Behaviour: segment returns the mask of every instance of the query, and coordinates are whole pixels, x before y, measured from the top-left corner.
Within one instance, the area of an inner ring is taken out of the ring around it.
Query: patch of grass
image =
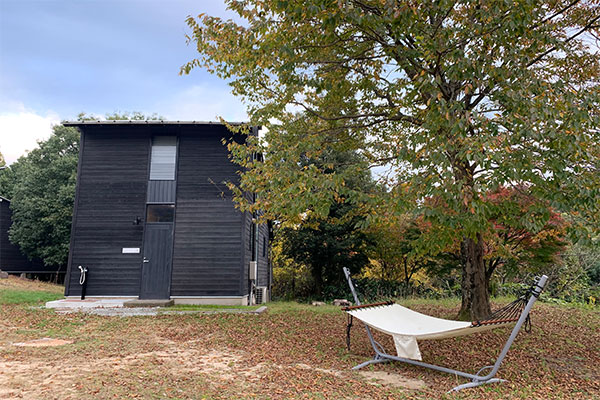
[[[460,299],[452,297],[438,299],[422,298],[411,297],[409,298],[405,298],[397,299],[395,302],[406,307],[409,307],[415,305],[430,305],[441,306],[451,308],[458,307],[460,304]]]
[[[412,305],[429,305],[442,306],[446,308],[452,308],[459,307],[461,303],[461,299],[458,297],[445,297],[437,299],[431,298],[426,298],[410,297],[408,298],[401,298],[396,300],[397,303],[406,306],[410,307]],[[500,296],[496,297],[491,297],[492,309],[499,305],[507,304],[517,299],[513,296]]]
[[[542,303],[546,304],[564,309],[565,308],[570,308],[582,310],[587,310],[596,311],[600,310],[600,303],[595,303],[595,304],[580,302],[572,301],[574,302],[569,302],[562,300],[549,297],[545,297],[543,292],[539,299]]]
[[[306,303],[301,303],[290,301],[275,301],[267,304],[269,312],[272,314],[306,312],[318,314],[331,314],[342,313],[341,307],[328,304],[321,306],[316,306]],[[410,308],[414,306],[433,306],[454,309],[460,306],[460,298],[444,298],[440,299],[422,298],[411,297],[411,298],[396,299],[396,303]],[[511,302],[515,298],[505,297],[492,298],[493,303],[492,308]]]
[[[337,306],[328,305],[320,306],[314,306],[309,304],[287,301],[278,301],[274,302],[267,303],[268,309],[270,314],[274,314],[287,313],[307,312],[319,314],[324,314],[341,313],[341,308]]]
[[[204,310],[225,309],[236,309],[251,310],[255,310],[263,306],[261,305],[248,306],[234,305],[194,305],[181,304],[177,305],[174,305],[164,309],[167,310],[183,311],[192,310]]]
[[[63,298],[62,294],[55,293],[44,291],[15,290],[13,289],[2,289],[0,292],[0,304],[15,304],[36,305],[43,304],[49,301],[57,300]]]

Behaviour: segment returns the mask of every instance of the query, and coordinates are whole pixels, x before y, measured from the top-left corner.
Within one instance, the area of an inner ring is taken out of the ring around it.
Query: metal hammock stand
[[[459,385],[448,392],[457,391],[467,388],[476,387],[487,383],[502,382],[506,380],[494,378],[502,362],[523,325],[530,326],[529,312],[546,284],[547,276],[543,275],[537,279],[525,295],[494,313],[485,321],[473,321],[471,327],[476,328],[486,325],[503,324],[510,322],[516,322],[508,339],[494,364],[482,368],[475,374],[468,373],[411,359],[395,356],[387,353],[381,344],[374,339],[369,325],[365,324],[366,331],[371,344],[375,352],[374,358],[352,368],[356,370],[371,364],[395,361],[402,362],[443,372],[470,379],[471,382]],[[351,278],[348,268],[342,268],[347,280],[354,298],[356,306],[347,307],[343,310],[349,312],[353,310],[374,307],[382,307],[391,306],[394,302],[379,303],[362,305],[359,299]],[[349,347],[349,331],[352,324],[350,319],[347,331],[347,343]],[[491,370],[487,375],[481,375],[485,370]],[[378,329],[375,325],[371,324],[373,328]],[[478,331],[473,328],[473,332]]]

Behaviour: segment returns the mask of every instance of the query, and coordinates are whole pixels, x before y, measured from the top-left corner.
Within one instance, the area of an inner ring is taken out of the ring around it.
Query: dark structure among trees
[[[255,225],[251,214],[239,212],[235,207],[225,181],[237,182],[239,168],[231,162],[223,140],[244,141],[244,135],[232,133],[221,123],[148,121],[68,122],[64,125],[78,127],[81,132],[80,153],[65,295],[76,297],[81,293],[79,266],[88,268],[86,296],[136,297],[143,299],[174,299],[176,303],[245,304],[265,301],[269,298],[271,275],[269,259],[269,231],[267,225]]]
[[[4,197],[0,197],[0,270],[6,272],[15,274],[20,273],[36,274],[61,273],[60,268],[55,268],[45,267],[41,260],[29,260],[21,251],[18,246],[11,243],[9,239],[9,230],[12,223],[12,214],[10,208],[10,201]],[[64,269],[61,271],[64,273]]]

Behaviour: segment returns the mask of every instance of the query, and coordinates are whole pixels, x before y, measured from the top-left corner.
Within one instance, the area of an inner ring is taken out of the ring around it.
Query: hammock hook
[[[353,325],[353,317],[351,314],[347,314],[348,316],[348,321],[346,329],[346,342],[348,351],[350,351],[351,347],[350,336],[351,329]]]

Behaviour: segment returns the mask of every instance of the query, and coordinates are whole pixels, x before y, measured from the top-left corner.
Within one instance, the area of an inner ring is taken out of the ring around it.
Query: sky
[[[115,111],[126,112],[138,111],[148,114],[156,113],[170,120],[194,120],[211,121],[222,117],[228,120],[241,121],[247,119],[245,108],[232,94],[227,83],[201,69],[194,70],[190,75],[179,76],[179,67],[196,56],[195,46],[186,44],[185,34],[190,32],[185,22],[187,16],[201,13],[228,18],[236,18],[219,0],[0,0],[0,150],[9,164],[36,146],[36,142],[50,136],[53,125],[65,120],[75,119],[80,112],[102,116]]]

